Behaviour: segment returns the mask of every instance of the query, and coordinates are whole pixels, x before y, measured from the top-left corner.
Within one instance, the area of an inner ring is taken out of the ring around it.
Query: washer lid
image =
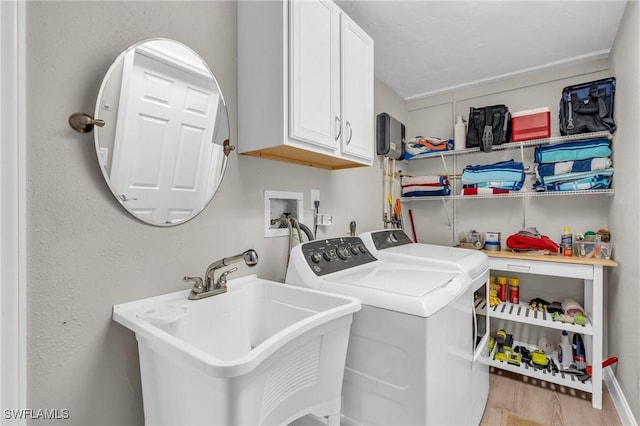
[[[392,260],[413,263],[417,265],[436,266],[443,266],[443,264],[453,264],[465,271],[474,279],[488,269],[488,257],[483,253],[476,250],[412,242],[402,230],[382,230],[363,233],[360,236],[365,245],[374,256],[382,260]]]
[[[458,270],[442,268],[428,268],[397,263],[376,261],[377,262],[324,276],[320,288],[325,291],[348,295],[359,299],[363,305],[367,305],[422,317],[429,317],[441,310],[467,290],[471,288],[471,281],[467,273]]]
[[[450,270],[441,270],[428,268],[412,267],[405,265],[400,266],[393,263],[381,262],[365,270],[349,271],[335,275],[334,278],[330,278],[331,282],[347,285],[351,285],[384,292],[416,297],[421,297],[436,289],[440,288],[446,285],[455,277],[459,275],[460,271]]]
[[[476,250],[435,245],[418,243],[412,243],[406,245],[393,247],[379,251],[377,255],[382,257],[385,254],[393,254],[406,256],[421,259],[428,259],[457,264],[474,278],[483,272],[488,268],[488,257],[483,253]]]

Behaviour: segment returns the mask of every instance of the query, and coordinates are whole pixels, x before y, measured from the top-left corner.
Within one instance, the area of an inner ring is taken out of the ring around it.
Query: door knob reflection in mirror
[[[228,139],[225,139],[223,143],[223,152],[225,156],[227,156],[231,153],[230,152],[235,150],[236,148],[235,146],[231,145]]]
[[[91,116],[85,113],[76,112],[69,116],[68,122],[71,127],[76,131],[80,133],[87,133],[93,130],[94,126],[103,127],[105,124],[104,120],[99,119],[95,119]]]

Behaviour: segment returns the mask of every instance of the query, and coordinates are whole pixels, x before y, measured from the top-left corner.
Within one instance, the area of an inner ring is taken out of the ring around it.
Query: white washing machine
[[[417,265],[434,266],[450,265],[468,273],[471,278],[473,292],[479,292],[475,305],[479,312],[486,307],[486,287],[489,276],[488,256],[476,250],[420,243],[414,243],[402,230],[396,229],[365,232],[359,235],[368,250],[381,261],[402,261]],[[474,345],[472,371],[472,424],[479,424],[485,409],[489,391],[489,366],[481,362],[482,355],[486,355],[487,342],[489,337],[488,328],[488,320],[486,315],[479,315],[474,308],[474,313],[472,326],[474,334],[473,339]]]
[[[473,334],[471,324],[474,310],[471,280],[467,273],[450,265],[429,266],[376,259],[357,236],[307,242],[293,248],[286,278],[287,283],[353,296],[361,300],[362,310],[355,314],[350,334],[343,385],[342,413],[346,424],[386,425],[466,425],[474,423],[468,410],[472,403],[472,370]]]

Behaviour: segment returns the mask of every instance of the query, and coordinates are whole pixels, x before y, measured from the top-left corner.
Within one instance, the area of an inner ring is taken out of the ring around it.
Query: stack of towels
[[[582,141],[539,147],[535,148],[536,175],[537,180],[532,187],[537,191],[567,191],[601,189],[606,189],[610,186],[614,170],[612,166],[610,142],[607,138],[599,138]]]
[[[401,192],[403,197],[436,196],[446,196],[450,195],[450,186],[448,176],[441,176],[436,175],[432,176],[401,176]]]
[[[408,141],[405,146],[405,155],[404,159],[410,159],[414,157],[418,157],[438,152],[453,150],[454,148],[454,143],[453,139],[442,140],[442,139],[430,137],[416,136],[416,137]]]
[[[512,159],[507,161],[484,165],[469,165],[464,168],[462,174],[462,195],[500,194],[520,190],[524,184],[525,176],[524,166],[522,162],[517,162]]]

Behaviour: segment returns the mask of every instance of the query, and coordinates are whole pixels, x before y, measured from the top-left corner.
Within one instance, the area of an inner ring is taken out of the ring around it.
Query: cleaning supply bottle
[[[561,237],[561,242],[560,246],[562,247],[564,256],[572,256],[573,250],[573,236],[569,227],[565,227]]]
[[[466,149],[466,126],[463,120],[462,116],[458,116],[457,121],[454,127],[454,151],[462,150]]]
[[[573,359],[573,355],[572,346],[569,341],[568,334],[567,330],[562,330],[562,336],[561,341],[557,349],[558,356],[558,360],[562,368],[565,369],[569,368],[571,364]]]
[[[587,365],[586,358],[586,353],[584,343],[581,335],[577,333],[574,333],[573,338],[573,362],[576,366],[577,369],[582,370],[586,369]]]

